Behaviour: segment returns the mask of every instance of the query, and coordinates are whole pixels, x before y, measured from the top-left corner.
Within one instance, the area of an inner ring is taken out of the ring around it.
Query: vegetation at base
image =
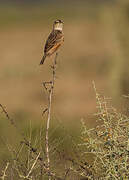
[[[58,179],[62,180],[67,179],[75,180],[88,179],[128,179],[129,175],[129,117],[121,113],[114,108],[111,104],[111,99],[103,96],[98,93],[95,88],[96,93],[97,111],[94,115],[97,122],[96,126],[93,128],[89,128],[87,127],[85,119],[81,119],[80,129],[80,133],[74,133],[71,127],[69,132],[66,126],[65,128],[62,123],[56,122],[52,123],[50,130],[49,138],[50,160],[50,172],[48,171],[46,166],[45,141],[45,125],[42,121],[40,125],[34,126],[30,123],[21,136],[19,132],[13,133],[12,136],[18,135],[17,144],[9,143],[11,142],[9,137],[5,138],[9,140],[3,143],[6,144],[6,151],[7,155],[5,155],[2,161],[1,172],[1,179],[5,173],[5,179],[31,179],[29,180],[38,179],[48,179],[49,176],[52,179]],[[15,127],[12,123],[13,132],[17,129]],[[8,121],[5,118],[4,121]]]

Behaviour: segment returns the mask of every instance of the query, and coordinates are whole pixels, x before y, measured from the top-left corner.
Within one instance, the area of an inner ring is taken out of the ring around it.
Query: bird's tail
[[[44,62],[46,58],[46,55],[44,55],[40,62],[40,64],[41,66]]]

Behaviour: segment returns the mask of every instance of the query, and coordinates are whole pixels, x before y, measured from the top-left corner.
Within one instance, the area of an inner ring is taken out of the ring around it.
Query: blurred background
[[[79,121],[82,117],[86,117],[86,122],[89,126],[93,126],[95,122],[93,118],[88,118],[89,114],[93,114],[96,110],[96,104],[95,93],[92,82],[94,81],[96,85],[97,91],[107,97],[111,97],[113,106],[120,108],[123,103],[125,112],[129,104],[128,103],[123,96],[129,94],[129,22],[129,1],[124,0],[120,1],[110,0],[85,0],[63,1],[55,0],[51,1],[17,0],[0,1],[0,103],[4,105],[10,114],[17,122],[21,127],[27,120],[34,120],[37,124],[42,118],[42,110],[47,106],[47,98],[46,93],[42,86],[42,82],[50,80],[50,67],[53,57],[47,60],[43,66],[38,66],[43,54],[43,49],[46,39],[52,28],[53,21],[56,19],[62,19],[64,22],[64,28],[65,40],[64,44],[60,50],[58,58],[58,64],[57,77],[53,105],[53,118],[57,119],[62,122],[67,122],[69,125]],[[1,120],[1,127],[3,128],[1,132],[5,131],[7,124],[3,125],[4,122]]]

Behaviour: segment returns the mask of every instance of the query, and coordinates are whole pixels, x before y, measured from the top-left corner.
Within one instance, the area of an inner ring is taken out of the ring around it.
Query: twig
[[[46,90],[47,92],[48,90],[48,89],[47,85],[51,85],[52,83],[52,81],[48,81],[50,82],[43,82],[43,85]]]
[[[27,174],[26,178],[28,178],[34,168],[34,167],[37,162],[40,155],[40,153],[39,153],[34,162],[28,174]]]
[[[2,113],[4,113],[6,117],[10,122],[13,127],[15,127],[15,129],[19,132],[20,132],[21,137],[22,135],[23,141],[22,139],[21,143],[25,142],[23,143],[29,146],[27,147],[30,147],[30,149],[33,153],[35,151],[36,153],[37,149],[34,149],[26,138],[25,139],[24,133],[19,130],[15,123],[14,119],[10,117],[9,113],[8,112],[2,104],[0,104],[0,108],[2,109]],[[44,113],[45,113],[45,112],[44,111]]]
[[[11,123],[15,128],[17,128],[15,122],[14,121],[9,115],[7,111],[3,105],[1,103],[0,106],[1,110],[2,108],[2,113],[4,113],[6,117]]]
[[[15,122],[15,121],[9,114],[5,107],[1,104],[0,105],[1,110],[2,108],[2,113],[4,113],[6,117],[10,122],[13,127],[18,131],[23,138],[24,139],[27,139],[24,137],[24,133],[21,131],[20,131]],[[26,140],[26,141],[27,141],[28,140]]]
[[[6,174],[7,168],[8,170],[9,163],[8,161],[4,170],[3,169],[3,174],[0,178],[0,179],[4,180],[7,175]]]
[[[68,168],[65,173],[64,180],[66,180],[67,177],[70,171],[70,168]]]
[[[48,108],[45,108],[42,113],[42,117],[48,110]]]

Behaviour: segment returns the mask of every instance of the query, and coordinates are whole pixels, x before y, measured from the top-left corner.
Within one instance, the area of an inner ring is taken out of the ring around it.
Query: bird
[[[62,44],[64,40],[63,28],[63,24],[64,24],[62,20],[55,20],[53,24],[52,32],[51,32],[46,41],[44,49],[44,54],[40,62],[40,65],[44,64],[44,62],[46,58],[46,57],[50,57],[51,55],[55,53]]]

